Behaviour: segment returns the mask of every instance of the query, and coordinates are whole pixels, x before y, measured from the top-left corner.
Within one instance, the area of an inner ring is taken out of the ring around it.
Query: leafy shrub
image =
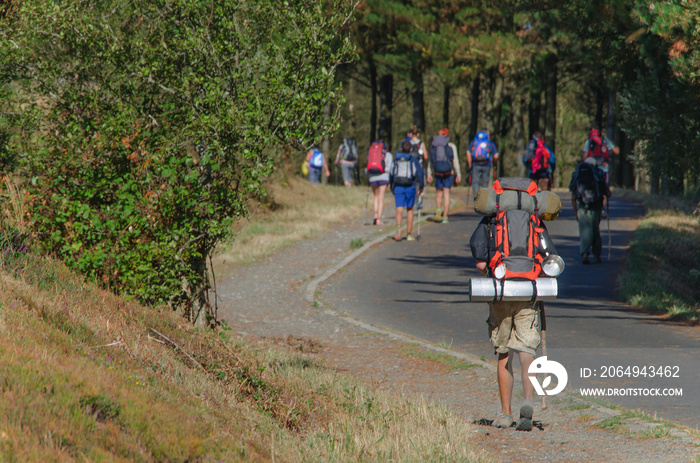
[[[167,303],[182,310],[190,320],[215,320],[217,311],[208,304],[209,283],[208,260],[218,242],[232,238],[231,223],[247,213],[247,199],[262,192],[262,182],[272,170],[274,160],[269,149],[277,139],[298,144],[314,142],[337,124],[337,115],[324,121],[323,108],[341,98],[333,87],[334,66],[349,59],[350,42],[337,36],[348,9],[338,0],[331,6],[316,2],[222,1],[214,3],[176,0],[165,3],[69,0],[60,4],[33,0],[15,4],[0,19],[0,27],[8,38],[0,44],[0,73],[15,91],[8,97],[14,119],[5,121],[2,133],[14,134],[3,146],[3,160],[19,159],[16,174],[30,180],[23,185],[31,195],[30,214],[44,249],[63,258],[67,264],[118,293],[134,296],[149,305]]]

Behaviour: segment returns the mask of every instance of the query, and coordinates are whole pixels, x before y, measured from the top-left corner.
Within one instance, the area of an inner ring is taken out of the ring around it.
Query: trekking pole
[[[608,261],[612,260],[611,259],[611,237],[609,211],[609,206],[610,198],[608,198],[606,202],[606,216],[608,232]]]
[[[335,181],[335,186],[338,186],[338,168],[337,163],[334,167]]]
[[[423,196],[419,194],[418,205],[418,230],[416,240],[420,241],[420,236],[421,218],[422,202]]]
[[[547,356],[546,333],[546,320],[545,307],[543,302],[539,301],[538,303],[540,307],[541,327],[541,337],[542,355],[546,357]],[[543,410],[547,408],[546,398],[546,394],[542,396],[542,408]]]

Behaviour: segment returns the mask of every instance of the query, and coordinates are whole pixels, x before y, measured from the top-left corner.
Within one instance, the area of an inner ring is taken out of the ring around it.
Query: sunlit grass
[[[468,438],[474,433],[470,424],[441,406],[379,391],[337,373],[309,357],[242,340],[223,328],[218,332],[200,331],[169,310],[142,307],[92,286],[55,261],[26,253],[21,267],[0,271],[0,461],[298,461],[490,461],[489,455],[473,450]]]
[[[362,224],[367,197],[367,187],[338,187],[331,185],[314,185],[303,179],[291,177],[288,182],[278,182],[270,185],[268,198],[258,208],[250,223],[245,220],[236,225],[241,231],[231,244],[222,246],[215,259],[216,264],[239,265],[246,265],[266,257],[296,242],[313,237],[320,232],[327,231],[336,224],[355,221]],[[349,241],[341,247],[347,249],[352,245]],[[370,196],[368,205],[371,214],[372,205]]]
[[[655,312],[662,313],[673,319],[697,322],[700,317],[700,215],[693,213],[695,200],[668,199],[649,195],[641,195],[637,193],[634,197],[644,199],[649,211],[635,232],[620,280],[620,293],[622,298],[632,304]]]

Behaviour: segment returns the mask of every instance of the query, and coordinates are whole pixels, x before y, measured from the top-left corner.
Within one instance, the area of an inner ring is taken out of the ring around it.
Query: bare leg
[[[443,195],[443,189],[437,189],[436,192],[436,205],[437,209],[442,209]]]
[[[378,187],[377,202],[377,210],[378,218],[381,219],[383,213],[384,203],[384,199],[387,188],[387,185],[382,185]]]
[[[413,220],[414,218],[414,213],[413,208],[409,208],[408,210],[407,208],[407,234],[410,235],[412,231]]]
[[[511,406],[511,401],[513,386],[513,381],[512,352],[507,354],[499,354],[498,359],[497,372],[497,376],[502,409],[502,413],[512,417]]]
[[[404,207],[396,207],[396,223],[397,227],[395,237],[396,241],[401,239],[401,231],[400,229],[402,221],[403,211]],[[409,234],[410,232],[410,220],[408,221],[409,227]]]
[[[376,219],[380,216],[378,215],[379,193],[379,186],[372,186],[373,200],[373,206],[374,218]]]
[[[534,360],[534,356],[532,354],[524,352],[519,352],[519,360],[521,365],[522,371],[522,378],[524,393],[524,398],[531,400],[533,399],[534,391],[534,387],[532,383],[529,379],[530,376],[537,376],[528,374],[529,367]]]
[[[450,188],[445,188],[441,191],[443,191],[444,201],[444,210],[443,217],[447,217],[449,212],[450,202]]]

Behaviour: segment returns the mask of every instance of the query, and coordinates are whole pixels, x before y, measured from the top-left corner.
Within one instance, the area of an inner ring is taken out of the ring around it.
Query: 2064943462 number
[[[680,366],[658,366],[652,365],[636,366],[606,366],[604,365],[599,368],[601,373],[598,377],[605,378],[636,378],[640,377],[651,378],[679,378],[680,370]]]

